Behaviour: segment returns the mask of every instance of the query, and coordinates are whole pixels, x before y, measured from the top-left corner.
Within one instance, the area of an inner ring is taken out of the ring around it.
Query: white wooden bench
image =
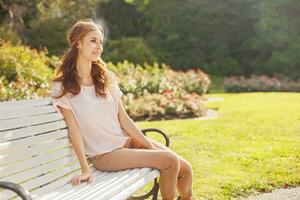
[[[88,159],[93,175],[93,182],[90,184],[83,183],[74,187],[68,182],[75,174],[80,174],[80,166],[69,140],[67,127],[62,115],[55,110],[51,103],[50,99],[37,99],[35,100],[29,100],[5,102],[0,102],[0,199],[19,199],[28,200],[30,199],[49,200],[57,199],[62,200],[75,200],[79,199],[90,200],[113,200],[134,199],[145,199],[152,196],[152,199],[157,199],[158,189],[157,177],[159,176],[159,170],[150,168],[139,168],[115,172],[105,172],[97,170],[93,167],[90,160]],[[153,180],[154,180],[153,188],[147,194],[137,197],[131,196],[137,191]],[[166,145],[169,146],[169,137],[161,130],[149,128],[141,130],[146,136],[146,132],[157,132],[162,134],[166,141]]]

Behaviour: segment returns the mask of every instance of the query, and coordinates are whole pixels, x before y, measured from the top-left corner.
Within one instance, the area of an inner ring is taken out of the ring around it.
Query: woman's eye
[[[97,43],[97,41],[98,40],[94,39],[90,41],[93,43]],[[103,45],[103,42],[101,41],[98,42],[100,43],[98,44]]]

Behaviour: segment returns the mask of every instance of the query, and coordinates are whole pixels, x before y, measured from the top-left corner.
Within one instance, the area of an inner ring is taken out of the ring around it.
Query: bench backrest
[[[0,102],[0,180],[14,182],[19,184],[26,189],[30,191],[38,191],[38,193],[44,193],[65,184],[70,180],[66,180],[65,175],[79,170],[80,166],[77,160],[69,140],[68,131],[63,116],[54,109],[51,103],[50,99],[40,99],[38,100],[31,100],[4,102]],[[0,191],[0,197],[13,197],[13,193],[7,191]]]

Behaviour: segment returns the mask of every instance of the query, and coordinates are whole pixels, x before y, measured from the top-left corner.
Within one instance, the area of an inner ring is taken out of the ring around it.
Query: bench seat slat
[[[80,171],[73,173],[69,174],[54,182],[49,183],[49,184],[35,190],[31,191],[32,197],[37,200],[53,200],[53,198],[60,194],[62,189],[66,188],[68,192],[72,193],[74,192],[73,189],[75,189],[69,182],[73,176],[81,174],[78,172]],[[109,173],[107,172],[101,172],[101,173],[93,167],[90,168],[90,169],[93,176],[94,177],[96,178],[97,176],[102,177],[107,174]],[[77,191],[79,187],[82,188],[84,188],[90,185],[82,184],[76,187]]]
[[[99,198],[107,199],[111,199],[112,197],[117,195],[119,192],[120,191],[128,190],[128,187],[132,185],[136,185],[137,181],[145,179],[146,176],[154,170],[150,168],[141,168],[139,171],[132,175],[127,178],[126,181],[121,181],[119,178],[117,181],[110,185],[110,187],[105,190],[103,190],[103,192],[100,190],[97,191]],[[140,187],[136,187],[136,190],[133,192],[136,192],[139,188]],[[109,188],[111,187],[115,189],[114,190],[110,190]],[[151,180],[153,180],[152,178]]]
[[[119,190],[119,191],[123,190],[127,188],[127,186],[132,184],[139,179],[147,174],[152,169],[148,168],[144,168],[140,169],[135,169],[130,172],[131,173],[126,174],[122,177],[117,177],[108,183],[104,186],[100,188],[92,194],[86,198],[84,199],[88,200],[92,200],[96,198],[109,199],[110,199],[111,196],[116,194],[116,192],[114,192]],[[114,190],[116,190],[115,191],[111,191]]]
[[[146,175],[146,176],[141,179],[140,179],[134,184],[128,186],[127,189],[119,192],[115,195],[110,197],[109,199],[112,200],[116,200],[127,199],[128,197],[133,195],[142,188],[156,178],[160,175],[159,171],[156,169],[157,170],[153,170],[147,174]]]
[[[45,195],[38,197],[37,200],[49,200],[53,198],[68,200],[90,199],[105,200],[110,199],[114,196],[118,195],[121,191],[125,189],[130,185],[137,185],[130,191],[132,194],[159,175],[158,170],[147,168],[136,168],[122,171],[114,172],[107,173],[96,170],[98,176],[93,173],[94,178],[92,183],[88,185],[84,184],[79,185],[74,187],[68,184],[63,187],[53,191]],[[103,189],[109,192],[102,195],[98,195],[103,193]],[[105,177],[101,176],[100,174],[103,174],[106,173]],[[143,180],[139,182],[138,180]],[[144,183],[144,185],[141,184]]]
[[[77,192],[73,194],[69,195],[63,198],[67,200],[71,199],[74,200],[79,198],[80,199],[84,199],[94,193],[94,191],[100,188],[102,188],[106,185],[110,183],[110,182],[118,177],[122,177],[122,174],[126,174],[129,172],[127,171],[118,171],[115,173],[110,173],[106,176],[99,180],[97,180],[97,184],[92,188],[83,192]],[[135,170],[134,168],[133,170]]]
[[[98,186],[101,184],[100,181],[103,180],[107,179],[113,176],[116,176],[122,173],[121,171],[115,172],[104,172],[97,170],[93,167],[92,168],[96,170],[95,171],[92,183],[88,185],[84,184],[82,184],[78,186],[73,187],[71,184],[66,184],[62,187],[54,191],[54,192],[58,198],[58,195],[60,199],[67,199],[73,197],[74,195],[78,195],[78,194],[87,192],[97,185]],[[47,199],[49,194],[47,195]],[[44,197],[41,198],[44,199]]]

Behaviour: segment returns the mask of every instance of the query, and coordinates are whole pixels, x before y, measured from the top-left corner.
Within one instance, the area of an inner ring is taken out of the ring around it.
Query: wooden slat
[[[33,197],[36,197],[36,200],[51,200],[59,195],[60,195],[60,198],[63,198],[75,192],[81,192],[86,190],[93,186],[100,180],[104,178],[110,174],[109,172],[103,172],[98,170],[93,167],[91,167],[91,174],[92,172],[93,179],[92,183],[88,184],[81,184],[77,186],[72,186],[69,182],[72,177],[80,174],[79,172],[71,174],[68,175],[46,186],[36,190],[32,191]]]
[[[15,198],[12,199],[7,197],[11,196],[15,196],[16,193],[15,193],[11,191],[7,190],[8,191],[4,194],[3,195],[1,191],[0,194],[0,199],[3,200],[9,200],[7,199],[12,200],[23,200],[19,197]]]
[[[81,195],[82,195],[88,191],[90,191],[96,188],[100,188],[105,182],[105,180],[108,180],[112,178],[113,177],[119,177],[123,174],[125,174],[129,172],[130,170],[119,171],[115,172],[104,172],[96,170],[98,171],[97,175],[95,175],[92,183],[88,185],[84,184],[81,184],[78,186],[73,187],[72,185],[68,184],[63,187],[58,189],[52,192],[57,195],[54,196],[59,199],[70,199],[76,196]],[[49,199],[49,200],[52,199],[48,197],[53,197],[53,196],[50,192],[49,194],[41,197],[42,200]]]
[[[72,165],[68,167],[54,171],[43,176],[38,177],[24,183],[19,184],[22,185],[20,186],[27,190],[31,190],[40,186],[46,184],[59,178],[62,177],[68,173],[78,171],[80,170],[80,166],[77,162],[75,165]],[[0,193],[2,193],[1,196],[4,196],[8,198],[12,198],[16,196],[9,195],[7,191],[6,190]]]
[[[41,176],[25,183],[23,184],[24,188],[28,190],[32,190],[32,189],[50,182],[62,177],[69,173],[77,171],[78,173],[80,170],[80,166],[78,162],[74,164],[67,167],[62,168],[64,169],[59,169],[43,176]]]
[[[55,108],[51,105],[47,105],[47,106],[27,107],[26,107],[15,109],[15,108],[13,109],[1,110],[0,116],[0,120],[16,118],[20,118],[21,117],[38,115],[43,114],[54,112],[56,112]]]
[[[50,160],[54,160],[64,157],[72,156],[72,157],[76,156],[73,150],[73,147],[68,147],[66,148],[60,149],[49,153],[47,154],[43,154],[38,156],[32,157],[26,160],[21,161],[14,164],[7,165],[2,167],[0,167],[0,179],[1,179],[5,180],[5,177],[10,176],[8,175],[14,174],[23,170],[38,166],[50,161]]]
[[[111,184],[107,187],[97,191],[99,195],[98,196],[97,198],[110,199],[114,196],[118,194],[120,191],[127,190],[130,185],[134,185],[138,182],[137,181],[141,180],[148,174],[153,170],[149,168],[140,168],[136,173],[132,174],[127,178],[123,179],[123,182],[121,179],[117,179],[114,183]],[[109,189],[112,188],[114,189]],[[137,189],[139,189],[138,187]]]
[[[2,110],[6,110],[10,108],[12,109],[28,107],[41,106],[46,105],[50,105],[51,103],[51,99],[49,98],[46,98],[42,99],[37,99],[27,100],[9,101],[4,101],[0,103],[0,111]]]
[[[0,132],[0,143],[21,138],[38,134],[42,133],[56,130],[68,127],[63,119],[59,121],[56,121],[44,124],[40,124],[35,126],[26,127],[12,130]]]
[[[68,200],[84,199],[90,198],[93,199],[103,200],[110,199],[114,194],[118,194],[129,186],[138,184],[134,189],[129,192],[135,192],[142,186],[141,183],[145,183],[145,184],[149,182],[159,175],[158,170],[154,170],[149,168],[141,168],[139,169],[135,169],[116,172],[110,172],[108,177],[103,178],[99,179],[95,178],[92,184],[88,185],[81,184],[82,188],[72,188],[72,186],[68,185],[56,191],[53,191],[54,194],[48,194],[43,197],[39,198],[45,200],[50,199],[54,196],[60,199]],[[138,180],[143,180],[139,182]]]
[[[17,140],[1,143],[0,144],[0,154],[6,154],[10,152],[16,151],[22,149],[42,143],[44,143],[48,141],[55,140],[65,137],[68,137],[68,130],[66,129],[62,130],[60,130],[47,133],[38,135],[36,136],[27,137]]]
[[[146,175],[151,169],[149,168],[144,168],[140,169],[134,169],[127,174],[124,174],[123,176],[112,178],[110,181],[100,188],[98,188],[93,194],[89,194],[91,195],[85,197],[85,200],[92,200],[96,198],[103,199],[110,199],[111,196],[108,194],[112,194],[114,195],[118,192],[126,189],[128,185],[134,184],[134,182],[138,180],[142,177]],[[80,198],[76,199],[79,200],[79,199]]]
[[[60,130],[52,131],[50,132],[33,136],[26,137],[16,140],[5,142],[0,144],[0,154],[7,154],[7,153],[15,151],[19,149],[26,148],[30,146],[33,146],[38,144],[47,142],[70,136],[68,135],[68,131],[67,129],[64,129]]]
[[[122,171],[119,171],[114,173],[110,173],[106,176],[96,180],[96,183],[93,188],[92,186],[91,188],[80,191],[77,191],[73,193],[67,195],[63,195],[63,199],[69,200],[67,199],[73,199],[71,200],[78,198],[76,197],[80,197],[80,199],[85,199],[85,196],[91,194],[89,193],[93,193],[93,191],[99,189],[100,187],[101,189],[104,184],[109,182],[110,180],[115,178],[116,177],[122,177],[120,176],[124,173],[128,173],[127,169],[126,172]],[[59,198],[61,197],[59,194]]]
[[[40,124],[54,121],[58,120],[63,119],[63,115],[59,113],[56,112],[56,113],[45,114],[31,117],[25,117],[14,119],[2,120],[0,126],[0,131],[2,131],[19,128],[29,126],[36,125]]]
[[[131,196],[133,195],[142,188],[146,185],[152,181],[161,174],[159,172],[158,170],[153,170],[147,174],[146,175],[146,176],[140,179],[133,184],[129,185],[128,186],[126,190],[123,190],[119,192],[114,196],[112,196],[108,199],[112,200],[115,200],[126,199]]]
[[[68,190],[70,193],[75,192],[71,189],[75,189],[69,182],[73,176],[81,174],[80,173],[80,171],[76,171],[76,172],[69,174],[63,177],[56,181],[37,189],[30,192],[35,200],[41,199],[46,200],[46,199],[51,200],[58,195],[61,194],[60,189],[65,188],[69,185]],[[97,170],[93,167],[90,168],[93,177],[95,177],[95,178],[99,176],[102,177],[107,174],[109,173],[107,172],[101,172]],[[77,187],[76,189],[77,191],[79,186],[80,187],[90,186],[91,185],[82,184],[78,186]]]
[[[18,161],[24,160],[37,155],[41,155],[50,151],[51,150],[66,147],[71,145],[68,137],[64,139],[62,139],[55,141],[53,141],[48,143],[42,144],[29,148],[22,150],[24,151],[16,152],[4,155],[0,155],[0,164],[1,166]]]
[[[45,200],[60,199],[69,200],[90,199],[125,199],[136,191],[159,175],[159,171],[151,168],[139,168],[115,172],[102,172],[94,168],[88,158],[93,176],[93,182],[88,185],[84,184],[74,187],[68,183],[73,176],[80,173],[80,166],[77,159],[68,137],[68,132],[66,124],[61,113],[58,113],[51,104],[51,98],[43,99],[8,102],[0,102],[0,179],[19,183],[22,187],[31,192],[35,199],[41,199]],[[0,190],[0,198],[6,199],[16,197],[14,193]]]
[[[5,180],[8,181],[16,183],[20,183],[33,178],[37,177],[41,175],[46,174],[53,170],[58,168],[62,168],[63,166],[75,164],[77,163],[77,159],[74,157],[65,157],[57,160],[46,163],[40,166],[35,167],[25,170],[13,175],[6,177]]]

